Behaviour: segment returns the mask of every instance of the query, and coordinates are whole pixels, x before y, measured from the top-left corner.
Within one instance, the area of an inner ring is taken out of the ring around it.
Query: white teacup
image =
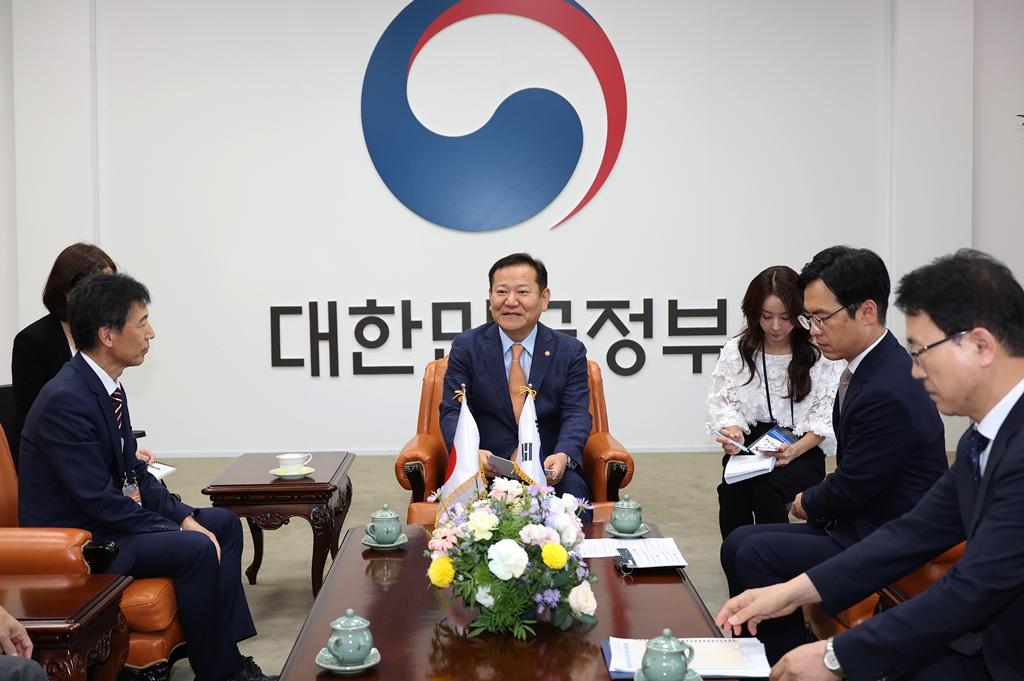
[[[299,472],[311,461],[312,455],[300,453],[288,453],[275,456],[278,462],[279,468],[285,472]]]

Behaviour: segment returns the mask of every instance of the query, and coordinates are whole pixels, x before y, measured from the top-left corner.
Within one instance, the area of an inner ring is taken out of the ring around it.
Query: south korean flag
[[[519,441],[516,460],[517,472],[527,485],[544,486],[548,485],[543,463],[543,454],[537,419],[536,408],[532,390],[527,392],[519,423]]]

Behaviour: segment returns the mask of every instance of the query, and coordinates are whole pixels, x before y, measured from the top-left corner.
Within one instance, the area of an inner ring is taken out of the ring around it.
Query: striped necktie
[[[122,428],[123,420],[122,412],[123,394],[120,385],[118,386],[112,394],[111,392],[111,398],[113,405],[119,432]]]

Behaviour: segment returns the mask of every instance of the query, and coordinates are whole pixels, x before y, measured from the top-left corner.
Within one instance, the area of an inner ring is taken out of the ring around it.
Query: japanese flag
[[[479,448],[480,436],[478,427],[469,409],[467,396],[463,395],[460,412],[452,448],[445,482],[438,495],[439,504],[437,518],[441,518],[442,513],[457,503],[466,504],[487,490],[479,460]]]
[[[519,443],[517,451],[516,464],[520,475],[526,483],[538,486],[544,486],[548,484],[542,461],[543,456],[537,420],[535,401],[531,393],[527,392],[519,423]]]

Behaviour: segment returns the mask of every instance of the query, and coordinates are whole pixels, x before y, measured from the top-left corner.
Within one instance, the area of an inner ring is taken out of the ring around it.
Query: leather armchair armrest
[[[89,574],[89,567],[83,556],[82,548],[91,538],[91,533],[85,530],[70,528],[0,528],[0,571],[4,574]]]
[[[594,502],[618,501],[618,489],[629,484],[633,476],[634,466],[633,459],[621,444],[609,432],[596,432],[589,437],[583,452],[583,473],[590,486]],[[614,484],[618,475],[614,470],[617,465],[625,467],[625,471],[618,483]],[[608,484],[611,479],[613,485]]]
[[[401,450],[395,462],[395,471],[396,477],[403,488],[414,491],[414,501],[424,501],[424,494],[431,494],[442,485],[448,464],[448,455],[443,444],[435,436],[420,433],[415,435]]]

